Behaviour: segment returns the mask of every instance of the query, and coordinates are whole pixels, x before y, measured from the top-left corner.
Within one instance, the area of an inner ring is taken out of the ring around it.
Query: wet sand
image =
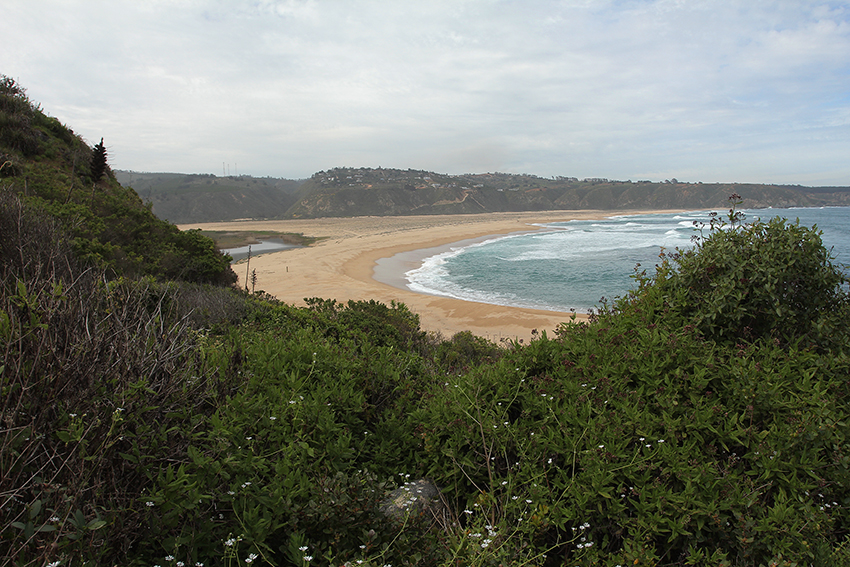
[[[262,230],[296,233],[323,239],[310,247],[291,249],[252,257],[248,267],[244,260],[232,265],[243,287],[249,271],[257,270],[257,291],[261,289],[287,303],[304,306],[304,299],[316,297],[341,301],[373,299],[388,304],[392,301],[400,302],[419,315],[423,330],[439,332],[447,338],[458,332],[467,330],[492,340],[530,340],[533,330],[550,333],[562,323],[570,320],[571,313],[556,312],[486,304],[412,292],[404,287],[404,272],[417,267],[423,258],[438,253],[428,250],[470,239],[540,230],[536,223],[561,222],[576,219],[599,219],[618,214],[634,214],[665,211],[548,211],[538,212],[388,217],[367,217],[269,221],[239,221],[180,225],[181,229],[200,228],[204,230],[229,231]]]

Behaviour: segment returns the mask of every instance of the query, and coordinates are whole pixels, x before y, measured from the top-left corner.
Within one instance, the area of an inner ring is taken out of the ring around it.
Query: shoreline
[[[530,340],[536,331],[551,334],[562,323],[570,321],[572,313],[488,304],[414,292],[406,288],[404,272],[419,266],[422,260],[439,252],[430,253],[432,249],[446,248],[514,233],[530,233],[547,229],[538,225],[543,223],[601,219],[622,214],[666,213],[672,211],[606,211],[595,210],[386,217],[365,217],[267,221],[236,221],[179,225],[180,229],[199,228],[206,230],[273,230],[323,238],[311,246],[264,254],[251,258],[250,267],[243,260],[232,265],[242,287],[250,271],[256,270],[258,288],[287,303],[302,307],[306,298],[317,297],[345,302],[349,300],[375,300],[389,305],[393,301],[402,303],[419,316],[422,330],[441,333],[446,339],[463,330],[497,342],[504,340]],[[576,313],[576,320],[587,319],[586,315]]]

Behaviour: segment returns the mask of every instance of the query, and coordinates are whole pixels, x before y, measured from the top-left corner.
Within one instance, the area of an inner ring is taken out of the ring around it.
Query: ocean
[[[587,312],[598,307],[603,297],[609,299],[624,295],[635,286],[632,276],[638,263],[649,275],[654,274],[661,250],[686,249],[692,246],[692,237],[699,234],[693,221],[709,223],[709,210],[672,214],[618,215],[595,221],[574,221],[545,224],[540,232],[495,237],[486,241],[456,246],[447,251],[426,258],[419,267],[405,273],[408,289],[418,292],[486,303],[559,311]],[[819,227],[825,245],[832,248],[836,263],[846,266],[850,265],[850,207],[742,210],[747,222],[781,216],[793,221],[799,218],[801,225]]]

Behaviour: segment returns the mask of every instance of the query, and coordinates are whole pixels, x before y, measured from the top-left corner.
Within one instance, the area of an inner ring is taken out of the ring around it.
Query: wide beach
[[[219,231],[270,231],[301,234],[323,239],[311,246],[255,256],[250,261],[250,271],[257,270],[257,291],[261,289],[287,303],[304,306],[304,298],[317,297],[341,301],[373,299],[388,304],[392,301],[400,302],[419,315],[423,330],[441,332],[446,338],[465,330],[498,342],[502,339],[529,341],[533,330],[552,332],[560,323],[569,321],[572,314],[479,303],[416,293],[403,288],[403,274],[424,257],[416,252],[475,238],[539,230],[535,224],[582,219],[597,219],[624,213],[615,211],[547,211],[536,212],[425,216],[335,218],[270,221],[238,221],[180,225],[181,230],[197,228]],[[233,265],[243,287],[247,273],[245,260]],[[380,259],[379,280],[375,278],[375,269]],[[405,252],[402,258],[391,259],[394,255]],[[624,214],[636,214],[641,211],[629,211]]]

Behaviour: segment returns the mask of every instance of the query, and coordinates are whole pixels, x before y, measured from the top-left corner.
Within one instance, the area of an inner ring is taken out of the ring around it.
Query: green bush
[[[639,287],[585,324],[566,323],[555,333],[506,350],[465,332],[446,342],[420,331],[418,318],[403,305],[311,299],[302,309],[234,290],[150,278],[108,280],[105,272],[81,268],[58,224],[12,201],[0,201],[2,292],[0,299],[0,412],[0,494],[8,495],[0,512],[2,564],[62,564],[347,565],[743,565],[841,565],[850,560],[850,407],[847,301],[843,280],[811,230],[781,222],[714,231],[691,252],[666,258],[655,277],[638,276]],[[425,477],[439,486],[449,510],[434,521],[418,516],[396,521],[383,517],[379,506],[389,489]],[[784,329],[782,320],[796,321],[794,331]]]
[[[751,342],[760,339],[774,339],[785,345],[798,343],[809,346],[838,347],[844,345],[848,314],[847,276],[832,261],[831,252],[824,247],[817,229],[804,227],[781,218],[713,230],[692,249],[667,255],[652,280],[643,277],[638,294],[641,302],[653,301],[660,316],[696,326],[703,335],[716,341]],[[626,309],[627,298],[619,308]]]
[[[445,367],[447,372],[454,373],[461,371],[467,371],[476,366],[496,361],[500,358],[502,350],[499,346],[484,338],[476,336],[467,330],[454,334],[450,340],[441,342],[438,347],[436,353],[437,360],[440,366]]]

